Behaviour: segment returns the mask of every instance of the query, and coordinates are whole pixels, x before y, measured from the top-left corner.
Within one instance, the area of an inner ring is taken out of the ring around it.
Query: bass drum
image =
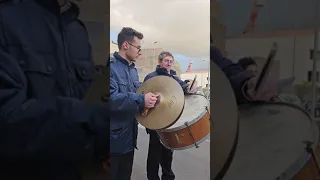
[[[227,171],[232,160],[236,149],[238,136],[238,108],[236,98],[233,90],[229,80],[225,75],[221,69],[211,60],[210,71],[210,117],[211,123],[210,154],[210,175],[211,179],[218,180],[222,179]]]
[[[188,149],[194,147],[198,148],[200,144],[206,140],[210,135],[210,117],[209,102],[203,95],[198,94],[186,95],[184,108],[182,114],[176,123],[168,128],[163,130],[158,130],[157,132],[160,138],[163,145],[169,149],[174,150],[183,150]]]
[[[233,180],[237,179],[252,180],[289,180],[293,179],[300,180],[314,180],[298,174],[302,168],[306,165],[310,158],[310,154],[306,150],[306,141],[314,142],[314,147],[310,149],[314,151],[318,144],[318,129],[314,122],[307,112],[298,106],[291,104],[280,102],[263,103],[259,102],[241,106],[240,109],[240,131],[238,147],[233,160],[229,169],[223,180]],[[300,179],[294,178],[299,175]]]

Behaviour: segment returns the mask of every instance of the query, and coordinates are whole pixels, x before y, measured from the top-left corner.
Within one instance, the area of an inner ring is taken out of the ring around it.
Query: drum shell
[[[158,134],[163,144],[168,148],[174,150],[182,150],[187,149],[193,147],[195,147],[195,141],[198,145],[201,143],[210,136],[210,113],[209,108],[208,110],[199,120],[195,120],[187,126],[185,125],[180,126],[170,130],[165,130],[157,131]]]
[[[319,172],[318,172],[314,162],[311,158],[310,156],[309,159],[305,165],[295,176],[292,180],[316,180],[320,179],[320,175]],[[317,160],[318,162],[316,163],[319,163],[320,153],[320,145],[318,145],[314,152]]]

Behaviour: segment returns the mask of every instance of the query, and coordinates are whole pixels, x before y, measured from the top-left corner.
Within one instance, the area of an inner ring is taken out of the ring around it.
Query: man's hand
[[[198,81],[195,81],[192,88],[189,90],[190,87],[192,83],[190,82],[187,84],[189,85],[187,91],[188,93],[193,94],[197,92],[197,87],[198,89],[197,82]]]
[[[257,77],[254,77],[250,79],[247,84],[247,94],[252,101],[269,101],[277,96],[277,88],[275,83],[268,81],[262,86],[258,92],[255,92],[254,89],[257,82]]]
[[[159,95],[154,94],[150,92],[144,95],[145,97],[145,107],[148,108],[152,108],[154,107],[156,102],[157,102],[157,98]]]

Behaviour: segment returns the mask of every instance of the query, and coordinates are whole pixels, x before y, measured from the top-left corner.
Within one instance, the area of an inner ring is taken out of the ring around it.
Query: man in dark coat
[[[158,173],[159,169],[159,165],[161,165],[162,171],[162,175],[161,180],[174,180],[175,176],[172,170],[173,151],[165,147],[161,142],[156,131],[148,129],[146,129],[148,134],[150,135],[149,144],[147,163],[147,176],[148,180],[160,180]],[[151,78],[157,76],[166,76],[171,77],[177,81],[181,86],[185,94],[190,94],[195,93],[197,88],[195,84],[191,90],[188,89],[189,85],[176,76],[176,72],[171,69],[174,63],[174,59],[173,55],[169,52],[162,52],[158,57],[158,62],[159,64],[154,72],[152,72],[145,77],[144,82]]]
[[[110,180],[130,180],[131,178],[134,154],[134,150],[137,144],[138,124],[134,115],[143,111],[144,107],[153,108],[158,96],[151,93],[141,94],[137,94],[136,92],[140,85],[138,73],[134,63],[141,54],[141,42],[143,38],[143,34],[129,27],[124,27],[118,35],[118,41],[119,53],[116,51],[110,59],[110,106],[111,110],[110,123]]]
[[[39,180],[80,180],[81,173],[79,165],[86,161],[95,161],[102,164],[106,157],[106,153],[109,147],[108,139],[109,121],[109,108],[108,104],[90,105],[81,100],[96,75],[91,49],[86,29],[82,22],[78,20],[79,10],[78,6],[68,1],[61,3],[56,0],[5,0],[0,2],[0,124],[0,180],[26,179]]]
[[[272,99],[276,96],[276,87],[274,83],[270,83],[267,85],[265,85],[266,88],[257,93],[254,92],[254,88],[257,80],[257,77],[255,73],[248,71],[244,71],[240,64],[234,63],[230,60],[224,57],[221,52],[218,48],[214,46],[212,36],[211,36],[210,55],[210,59],[220,67],[228,78],[229,79],[235,93],[238,103],[246,103],[252,101],[268,101]]]

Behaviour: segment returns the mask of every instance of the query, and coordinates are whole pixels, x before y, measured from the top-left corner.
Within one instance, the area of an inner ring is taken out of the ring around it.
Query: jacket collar
[[[158,65],[157,64],[156,71],[159,75],[175,75],[176,75],[176,71],[172,70],[171,68],[170,73],[170,74],[168,72],[166,68],[161,67]]]
[[[126,65],[127,66],[131,67],[135,67],[135,65],[133,62],[130,66],[127,60],[121,57],[118,53],[119,52],[114,52],[114,57],[122,63]]]

